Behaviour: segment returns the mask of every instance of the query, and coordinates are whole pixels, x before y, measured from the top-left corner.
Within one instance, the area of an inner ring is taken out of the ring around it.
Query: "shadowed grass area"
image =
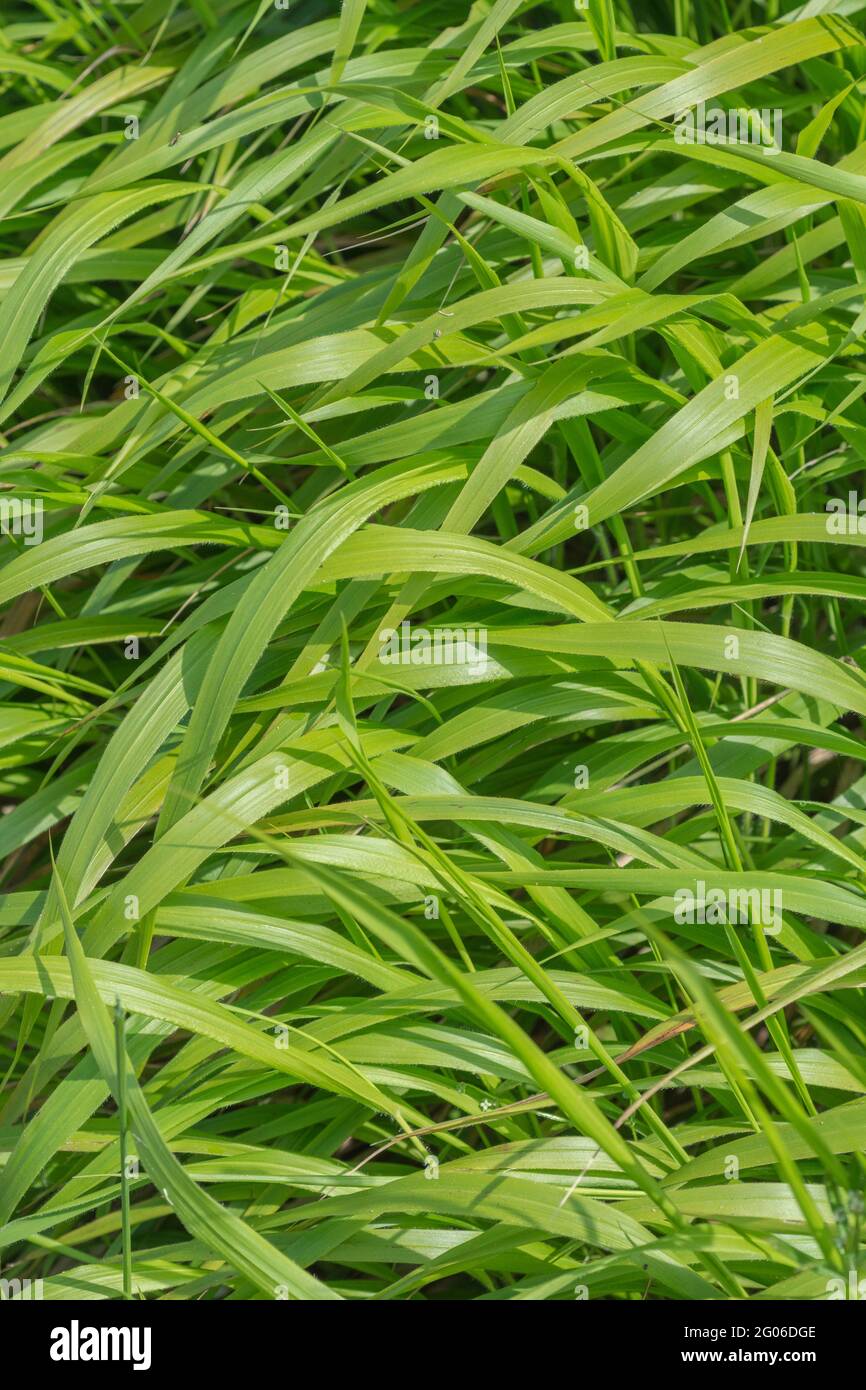
[[[863,0],[651,0],[281,3],[228,0],[11,4],[0,30],[0,1296],[58,1299],[542,1300],[828,1300],[866,1276],[862,1238],[866,1132],[866,823],[864,626],[866,518],[866,55]]]

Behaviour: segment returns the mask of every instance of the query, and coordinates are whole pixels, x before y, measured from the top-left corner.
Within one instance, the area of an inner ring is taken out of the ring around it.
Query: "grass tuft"
[[[866,375],[866,53],[862,4],[664,0],[420,5],[216,0],[93,6],[9,2],[0,27],[0,1242],[3,1298],[34,1279],[49,1300],[826,1300],[866,1279],[861,1229],[866,1171],[866,629]]]

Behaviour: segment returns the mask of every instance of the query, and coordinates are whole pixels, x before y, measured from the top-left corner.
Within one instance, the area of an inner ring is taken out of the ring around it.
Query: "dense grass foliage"
[[[860,1276],[866,1122],[866,832],[863,464],[866,447],[866,67],[861,0],[549,0],[343,0],[167,0],[14,4],[5,7],[0,52],[0,842],[0,1255],[6,1295],[69,1299],[677,1300],[850,1298]]]

